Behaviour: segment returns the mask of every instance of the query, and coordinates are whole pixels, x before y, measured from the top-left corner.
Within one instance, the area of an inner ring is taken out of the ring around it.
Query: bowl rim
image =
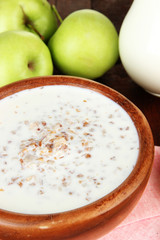
[[[133,170],[127,178],[114,190],[105,196],[94,202],[79,208],[71,210],[65,212],[44,214],[28,214],[18,213],[0,209],[0,218],[5,220],[19,223],[28,219],[28,216],[34,222],[38,219],[41,221],[46,220],[54,222],[54,227],[58,228],[63,225],[68,226],[70,222],[74,223],[81,222],[81,219],[85,219],[86,223],[90,219],[94,219],[98,216],[102,215],[106,212],[108,212],[124,202],[130,195],[134,194],[134,191],[142,184],[145,179],[149,177],[153,163],[154,153],[154,143],[152,133],[149,125],[146,118],[143,114],[133,103],[120,93],[113,89],[101,83],[88,79],[78,77],[61,75],[55,75],[53,76],[47,76],[30,78],[18,81],[7,85],[0,88],[0,99],[2,99],[17,92],[27,89],[44,86],[51,85],[68,85],[91,89],[92,90],[102,94],[107,97],[108,97],[120,105],[128,114],[131,118],[137,130],[139,137],[139,154],[138,159],[136,165]]]

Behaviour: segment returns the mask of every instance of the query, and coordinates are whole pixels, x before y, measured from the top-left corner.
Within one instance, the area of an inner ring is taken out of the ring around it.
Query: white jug
[[[125,69],[128,74],[134,81],[148,92],[156,96],[160,96],[160,0],[134,0],[123,22],[120,30],[119,39],[119,44],[120,58]]]

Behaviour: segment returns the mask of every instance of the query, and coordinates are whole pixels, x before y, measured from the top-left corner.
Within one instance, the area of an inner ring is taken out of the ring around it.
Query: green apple
[[[46,1],[48,0],[0,0],[0,32],[8,31],[13,30],[24,30],[34,32],[40,35],[43,40],[46,41],[52,36],[57,29],[57,21],[56,16],[53,11],[51,5]]]
[[[119,56],[118,45],[118,34],[114,26],[110,20],[105,16],[99,12],[93,10],[86,9],[82,10],[79,10],[72,13],[64,20],[56,32],[51,38],[48,45],[50,49],[52,55],[53,61],[59,70],[66,74],[70,75],[74,75],[93,79],[97,78],[101,76],[115,64]]]
[[[53,72],[53,65],[51,55],[49,50],[45,43],[36,35],[32,33],[25,31],[9,31],[0,33],[0,86],[8,84],[15,81],[31,77],[47,75],[51,75]]]

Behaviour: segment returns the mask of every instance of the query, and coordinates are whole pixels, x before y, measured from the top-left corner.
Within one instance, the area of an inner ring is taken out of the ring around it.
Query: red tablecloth
[[[155,157],[152,172],[147,186],[140,200],[137,205],[127,218],[116,228],[111,232],[104,237],[98,240],[160,240],[160,147],[155,146]]]

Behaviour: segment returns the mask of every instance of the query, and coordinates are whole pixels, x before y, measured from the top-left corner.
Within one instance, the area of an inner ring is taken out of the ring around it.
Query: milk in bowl
[[[118,187],[129,176],[136,164],[139,152],[139,145],[138,134],[133,122],[128,114],[123,108],[108,97],[93,90],[76,86],[56,85],[50,85],[24,90],[6,97],[0,100],[0,192],[0,208],[9,211],[28,214],[43,214],[63,212],[79,208],[89,204],[103,197]]]

